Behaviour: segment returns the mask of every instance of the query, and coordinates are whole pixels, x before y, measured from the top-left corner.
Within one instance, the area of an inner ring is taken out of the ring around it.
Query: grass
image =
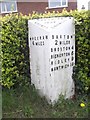
[[[1,85],[0,87],[0,120],[1,120],[2,116],[2,94]]]
[[[87,96],[83,95],[80,96],[80,95],[74,100],[64,100],[63,96],[61,96],[57,103],[54,105],[53,106],[49,104],[48,103],[44,97],[42,98],[40,97],[34,87],[35,86],[23,86],[25,87],[20,87],[16,89],[11,89],[9,90],[3,89],[2,96],[2,104],[3,118],[87,118],[88,116],[88,101]],[[81,107],[80,104],[80,103],[84,102],[85,103],[85,107]]]

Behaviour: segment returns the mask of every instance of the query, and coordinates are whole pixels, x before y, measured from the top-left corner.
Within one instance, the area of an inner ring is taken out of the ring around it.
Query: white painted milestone
[[[41,96],[45,96],[49,102],[53,103],[57,101],[60,95],[64,95],[66,99],[67,98],[71,98],[74,94],[75,88],[73,78],[72,80],[73,67],[75,64],[75,31],[74,18],[72,17],[55,17],[51,18],[46,18],[29,20],[28,22],[29,34],[29,41],[30,59],[30,63],[31,79],[31,83],[35,85],[36,88],[39,92]]]

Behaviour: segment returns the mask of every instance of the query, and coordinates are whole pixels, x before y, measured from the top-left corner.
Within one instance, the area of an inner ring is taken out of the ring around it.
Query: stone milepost
[[[30,61],[31,79],[31,83],[35,85],[36,88],[41,96],[45,96],[50,103],[55,103],[58,99],[60,95],[64,95],[66,97],[64,98],[69,98],[73,96],[74,95],[74,91],[75,89],[73,79],[72,80],[73,67],[75,64],[75,28],[74,21],[73,17],[54,17],[52,18],[46,18],[30,20],[28,21],[29,35],[29,41],[30,57]]]

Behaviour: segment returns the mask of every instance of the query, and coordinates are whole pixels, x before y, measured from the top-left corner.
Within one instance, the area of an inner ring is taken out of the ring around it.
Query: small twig
[[[23,93],[23,91],[19,97],[20,99],[22,97]]]
[[[2,113],[6,115],[9,114],[13,114],[18,113],[23,111],[21,110],[18,111],[9,113]]]

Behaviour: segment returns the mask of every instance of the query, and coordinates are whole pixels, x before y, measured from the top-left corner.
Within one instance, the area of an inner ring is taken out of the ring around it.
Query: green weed
[[[87,118],[88,116],[88,103],[89,105],[88,99],[86,95],[80,96],[80,95],[75,98],[77,99],[71,100],[67,99],[65,100],[63,96],[61,96],[55,105],[50,105],[45,98],[46,97],[40,97],[37,92],[34,86],[24,86],[26,87],[21,87],[14,90],[12,89],[8,90],[4,89],[3,92],[2,97],[3,95],[2,103],[3,109],[3,118],[14,118],[12,117],[19,118]],[[80,104],[83,102],[85,105],[85,107],[81,107]]]

